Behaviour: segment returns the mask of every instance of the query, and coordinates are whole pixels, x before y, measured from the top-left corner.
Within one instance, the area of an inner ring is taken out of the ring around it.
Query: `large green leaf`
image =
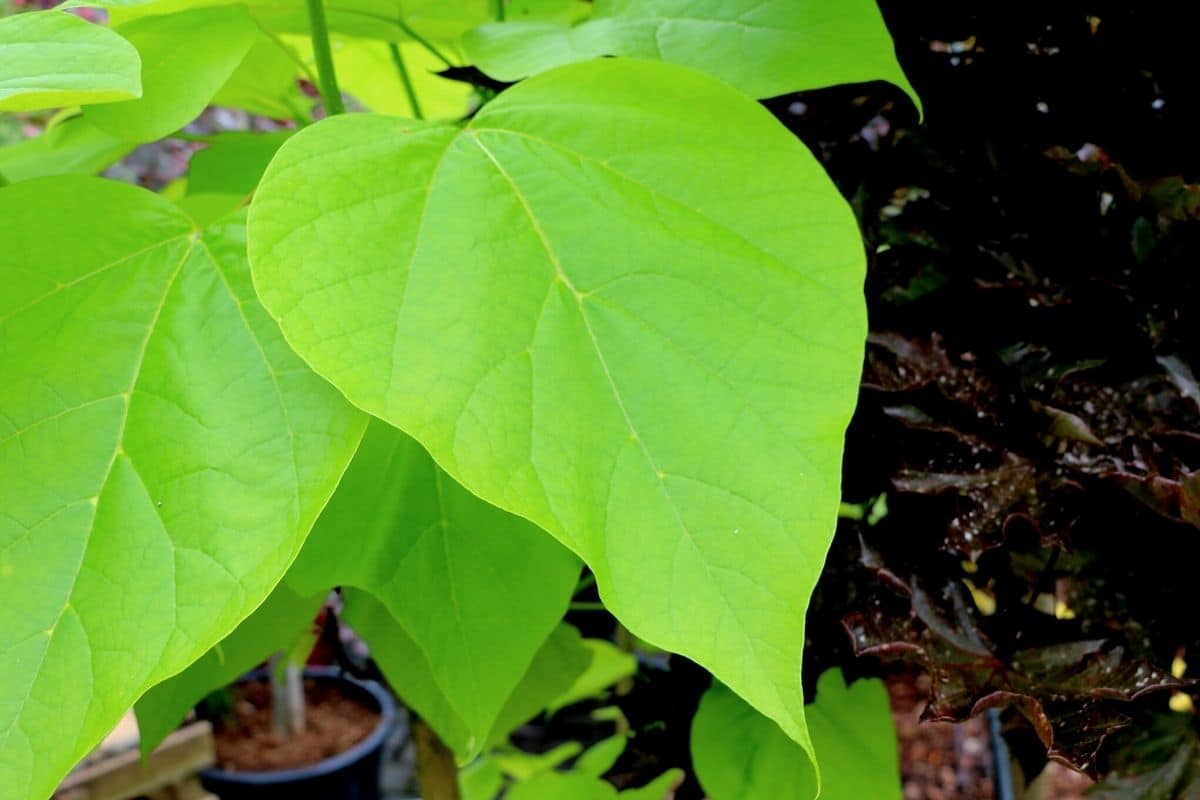
[[[415,441],[384,422],[372,421],[350,468],[315,528],[287,580],[304,595],[335,585],[352,586],[368,591],[384,605],[420,657],[413,668],[425,670],[466,732],[462,737],[449,722],[438,730],[463,757],[481,750],[512,692],[565,612],[579,573],[579,561],[556,541],[526,521],[479,500],[444,473]],[[392,670],[388,678],[404,696],[411,681]],[[370,644],[383,637],[361,630]]]
[[[562,695],[591,665],[594,652],[587,646],[592,640],[583,638],[573,626],[563,623],[556,627],[536,654],[530,667],[506,702],[488,734],[485,748],[501,744],[510,733],[548,708],[554,699]]]
[[[375,660],[396,692],[466,759],[482,746],[498,745],[512,731],[542,711],[588,668],[594,653],[571,625],[559,624],[535,653],[532,663],[494,717],[490,730],[471,732],[455,710],[453,701],[440,686],[436,666],[379,601],[366,592],[346,590],[345,619],[366,639]],[[188,710],[210,692],[229,683],[276,652],[289,649],[311,623],[327,592],[306,596],[296,593],[287,575],[263,605],[229,635],[181,673],[151,688],[137,704],[142,750],[149,753],[182,720]]]
[[[133,144],[116,138],[94,126],[79,115],[61,121],[43,131],[40,135],[0,148],[0,170],[12,182],[63,174],[95,174],[119,161],[134,148]]]
[[[54,10],[0,17],[0,111],[25,111],[93,103],[104,103],[138,97],[141,92],[140,63],[137,51],[122,37],[102,26],[96,25],[74,15]]]
[[[285,571],[349,461],[364,425],[363,419],[293,354],[253,295],[244,254],[244,227],[235,220],[199,233],[171,203],[137,187],[93,178],[56,177],[15,184],[0,191],[0,391],[0,603],[7,611],[0,633],[0,782],[6,799],[44,798],[70,766],[96,743],[147,688],[185,667],[231,630],[263,601]]]
[[[184,718],[197,702],[213,691],[228,685],[275,653],[284,650],[303,637],[312,626],[327,593],[323,592],[308,597],[297,594],[284,579],[258,609],[248,617],[231,633],[182,672],[152,687],[136,704],[140,746],[143,753],[149,754]]]
[[[895,58],[893,44],[874,0],[597,0],[592,17],[574,26],[550,21],[488,23],[464,35],[463,44],[470,62],[499,80],[515,81],[563,64],[609,55],[659,59],[703,69],[760,98],[843,83],[888,80],[917,98]]]
[[[590,0],[504,0],[505,18],[512,21],[531,20],[555,21],[567,23],[576,22],[586,17],[592,12]]]
[[[191,158],[187,177],[163,190],[164,196],[169,196],[202,227],[208,221],[223,217],[246,204],[275,151],[294,131],[282,130],[271,133],[227,132],[208,137],[209,146],[194,153]]]
[[[495,0],[355,0],[326,0],[325,7],[328,28],[332,32],[367,38],[399,41],[409,39],[414,32],[422,38],[441,43],[453,43],[467,30],[493,18],[495,11]],[[267,29],[279,33],[309,34],[309,22],[306,4],[300,0],[72,0],[67,4],[110,8],[115,20],[124,21],[149,15],[167,14],[194,8],[241,4]]]
[[[383,604],[367,593],[351,589],[345,591],[344,617],[369,644],[372,656],[398,695],[438,733],[445,743],[465,761],[482,749],[503,741],[511,731],[535,716],[588,665],[589,654],[576,630],[565,623],[556,627],[536,652],[528,669],[494,715],[490,728],[481,730],[470,727],[459,710],[461,698],[451,697],[442,687],[435,663],[395,619]]]
[[[311,119],[312,101],[304,96],[298,82],[301,72],[299,55],[278,37],[259,32],[248,52],[229,78],[212,99],[212,104],[244,109],[252,113],[280,119],[297,119],[305,122]]]
[[[855,403],[865,330],[863,249],[852,213],[810,152],[759,105],[720,81],[677,65],[609,59],[568,66],[520,84],[486,106],[465,128],[358,114],[322,121],[289,139],[269,168],[250,208],[250,254],[258,293],[298,352],[357,405],[411,433],[455,479],[487,501],[533,520],[580,554],[595,573],[604,602],[636,635],[704,664],[806,746],[799,675],[805,611],[835,526],[843,433]]]
[[[813,797],[817,782],[811,765],[793,741],[782,735],[779,729],[725,687],[715,683],[702,700],[693,723],[691,748],[697,776],[711,800],[741,800],[745,798],[790,798]],[[819,678],[815,702],[807,708],[809,729],[821,764],[821,800],[899,800],[902,796],[896,738],[886,688],[879,680],[860,680],[847,688],[839,670],[829,670]]]
[[[545,708],[587,667],[592,655],[574,628],[558,624],[578,573],[578,561],[556,542],[526,522],[486,504],[452,484],[413,440],[377,420],[369,426],[358,453],[292,569],[263,607],[189,669],[151,690],[139,705],[139,719],[149,720],[152,747],[200,697],[290,644],[329,588],[336,584],[364,587],[370,592],[346,590],[345,618],[364,637],[392,686],[466,759]],[[526,579],[514,582],[510,577],[519,571]]]
[[[479,737],[469,729],[438,683],[434,669],[419,646],[382,603],[366,592],[349,589],[344,591],[345,601],[343,617],[370,645],[371,656],[402,700],[433,728],[447,745],[459,755],[469,752]]]
[[[294,132],[289,129],[267,133],[254,133],[237,131],[225,132],[211,136],[206,147],[191,155],[187,180],[189,193],[250,195],[258,184],[268,164],[279,148]]]
[[[169,15],[145,17],[120,26],[116,29],[138,49],[142,63],[143,94],[139,99],[86,107],[85,116],[90,122],[117,137],[134,142],[144,142],[162,138],[187,124],[200,114],[235,71],[255,41],[257,30],[253,20],[240,5],[191,10]]]

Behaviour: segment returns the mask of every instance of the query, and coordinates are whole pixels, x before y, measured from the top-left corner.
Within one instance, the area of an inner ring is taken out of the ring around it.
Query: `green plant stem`
[[[456,65],[443,53],[435,47],[432,43],[417,32],[402,18],[389,17],[367,12],[359,12],[357,16],[368,19],[376,20],[381,23],[398,27],[410,38],[425,49],[432,55],[444,64],[445,68],[451,68]]]
[[[856,521],[861,521],[865,516],[865,511],[863,505],[848,503],[844,501],[839,504],[838,517],[842,519],[846,519]]]
[[[323,0],[307,0],[313,50],[317,66],[320,93],[328,116],[344,113],[344,107],[338,86],[333,61],[327,25],[324,11]]]
[[[569,603],[569,609],[575,611],[606,611],[605,607],[602,602],[584,601],[577,601]]]
[[[396,67],[415,118],[421,120],[425,118],[416,94],[414,85],[400,49],[396,43],[389,41],[388,46],[391,56]]]
[[[506,0],[496,0],[497,11],[496,16],[497,21],[505,21],[506,17]]]

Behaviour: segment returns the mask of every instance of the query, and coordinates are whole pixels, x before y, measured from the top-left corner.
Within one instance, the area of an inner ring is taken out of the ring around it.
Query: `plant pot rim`
[[[280,783],[297,782],[334,773],[359,761],[369,753],[381,747],[394,725],[396,717],[396,704],[388,691],[377,682],[360,680],[348,675],[340,667],[326,666],[308,666],[303,671],[303,677],[349,683],[368,693],[377,702],[380,720],[369,735],[348,749],[310,765],[282,770],[245,770],[231,771],[215,766],[207,768],[200,772],[202,777],[233,783],[248,785],[271,785]],[[241,684],[254,680],[266,679],[266,670],[257,670],[240,678],[236,683]]]

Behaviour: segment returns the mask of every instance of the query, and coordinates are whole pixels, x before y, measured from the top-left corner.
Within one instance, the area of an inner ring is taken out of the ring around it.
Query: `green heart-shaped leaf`
[[[0,782],[6,798],[45,798],[72,764],[89,751],[147,688],[182,669],[230,631],[265,599],[290,564],[353,453],[366,421],[292,353],[253,295],[244,254],[244,227],[236,219],[200,232],[169,202],[135,186],[89,178],[59,177],[24,182],[0,190],[0,379],[0,604],[7,612],[0,634]]]
[[[258,293],[298,353],[356,404],[414,436],[453,478],[486,501],[536,522],[579,554],[593,569],[604,602],[637,636],[698,660],[806,746],[800,676],[805,611],[835,526],[843,433],[855,403],[865,330],[863,246],[851,211],[809,151],[755,102],[715,78],[675,65],[614,59],[571,65],[532,79],[500,95],[463,128],[369,115],[340,116],[304,129],[285,144],[269,167],[250,210],[250,254]]]
[[[239,66],[255,41],[258,28],[242,6],[215,6],[138,19],[117,27],[118,32],[137,48],[142,60],[143,94],[139,99],[86,107],[85,119],[118,138],[134,142],[147,142],[164,137],[181,128],[200,114]]]
[[[402,699],[419,713],[460,756],[467,759],[543,709],[583,672],[593,655],[569,625],[556,632],[579,573],[579,561],[553,539],[528,522],[489,505],[457,486],[412,439],[381,421],[371,422],[358,451],[291,570],[264,605],[237,629],[184,672],[153,688],[138,705],[144,748],[155,746],[205,694],[277,652],[288,648],[333,585],[346,586],[345,617],[372,647],[372,655]]]
[[[240,108],[256,114],[274,118],[308,120],[313,101],[305,97],[298,80],[302,73],[298,53],[278,37],[259,31],[244,58],[211,100],[212,105]]]
[[[623,56],[662,60],[686,65],[714,74],[755,97],[763,98],[844,83],[886,80],[905,90],[919,106],[919,100],[895,58],[893,45],[875,0],[840,0],[836,3],[802,0],[597,0],[593,16],[576,25],[540,21],[488,23],[467,33],[462,40],[469,60],[489,75],[500,80],[515,81],[560,65],[603,56]]]
[[[495,13],[495,0],[340,0],[325,4],[329,31],[364,38],[399,41],[413,38],[413,33],[428,41],[454,43],[466,31],[493,18]],[[115,20],[122,22],[150,15],[160,15],[201,7],[243,5],[265,29],[280,33],[309,34],[308,6],[300,0],[68,0],[66,6],[104,7],[110,9]]]
[[[484,745],[506,702],[565,611],[581,566],[573,554],[527,521],[481,501],[446,475],[414,440],[384,422],[370,424],[359,451],[286,580],[304,595],[337,585],[358,587],[381,601],[411,647],[412,658],[379,659],[396,690],[421,713],[462,757],[474,756]],[[398,637],[381,623],[360,631],[371,645]],[[429,674],[429,681],[412,678],[413,669]],[[428,696],[433,693],[445,701],[445,709]]]
[[[141,65],[137,51],[125,39],[108,29],[62,11],[52,10],[0,17],[0,111],[27,111],[92,103],[105,103],[139,97],[141,93]]]
[[[345,618],[370,644],[372,657],[404,702],[416,711],[461,758],[468,759],[483,749],[501,743],[510,732],[538,714],[587,667],[591,654],[577,630],[564,623],[557,626],[535,651],[526,671],[507,696],[501,698],[501,707],[490,718],[490,726],[480,731],[459,710],[470,696],[447,694],[445,679],[437,673],[445,659],[436,654],[430,659],[431,641],[419,646],[381,603],[367,593],[351,589],[346,592]],[[489,654],[483,653],[475,669],[481,670],[487,666]],[[455,672],[463,673],[464,667],[452,665]]]

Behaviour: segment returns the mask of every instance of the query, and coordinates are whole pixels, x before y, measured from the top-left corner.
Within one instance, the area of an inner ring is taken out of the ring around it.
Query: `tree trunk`
[[[285,664],[280,664],[285,656],[278,654],[269,661],[268,669],[272,700],[272,723],[276,734],[285,737],[302,734],[306,729],[305,696],[301,666],[289,661]]]

